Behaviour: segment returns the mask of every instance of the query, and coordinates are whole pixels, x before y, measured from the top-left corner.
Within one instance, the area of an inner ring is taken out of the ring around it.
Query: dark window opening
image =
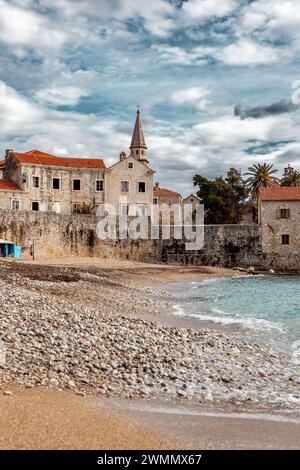
[[[98,191],[101,191],[101,193],[104,189],[104,181],[102,180],[96,180],[96,191],[100,192]]]
[[[39,188],[39,177],[35,176],[33,176],[32,183],[33,187],[35,188]]]
[[[280,209],[280,218],[282,219],[286,219],[290,218],[290,209]]]
[[[129,169],[133,169],[133,162],[128,162],[128,167]]]
[[[77,179],[74,179],[73,182],[73,190],[80,191],[81,187],[81,180]]]
[[[139,192],[143,192],[144,194],[146,187],[145,182],[139,182]]]
[[[53,178],[52,183],[52,188],[55,189],[60,189],[60,179],[58,178]]]
[[[286,234],[285,234],[283,235],[282,236],[282,245],[289,245],[290,243],[290,236]]]
[[[33,201],[32,204],[32,211],[39,211],[39,202],[35,201]]]

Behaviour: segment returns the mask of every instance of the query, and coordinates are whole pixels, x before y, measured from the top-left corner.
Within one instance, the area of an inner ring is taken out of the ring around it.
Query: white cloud
[[[210,58],[224,63],[228,65],[238,66],[250,66],[264,64],[270,64],[278,62],[279,60],[288,56],[286,51],[245,38],[241,38],[228,46],[213,47],[205,46],[199,46],[188,50],[178,47],[172,47],[157,45],[152,48],[158,52],[162,61],[168,63],[184,65],[203,65],[207,63]]]
[[[206,110],[209,103],[206,98],[208,94],[208,90],[202,87],[190,87],[174,92],[171,97],[171,101],[175,104],[179,105],[183,105],[188,104],[193,106],[200,110]]]
[[[264,45],[246,38],[240,38],[237,42],[230,45],[221,50],[216,51],[216,57],[223,61],[225,64],[237,66],[242,66],[264,64],[269,64],[277,62],[280,58],[280,51],[276,48],[268,45]]]
[[[300,17],[299,0],[258,0],[249,4],[242,10],[240,23],[236,26],[238,34],[253,34],[260,38],[271,41],[279,40],[288,42],[289,50],[300,51]]]
[[[58,105],[75,105],[79,103],[81,97],[88,95],[88,92],[84,89],[72,86],[63,86],[59,87],[53,86],[52,87],[38,90],[36,94],[37,99],[43,102]]]
[[[23,133],[33,132],[35,124],[39,122],[42,117],[42,112],[38,107],[30,103],[27,99],[23,97],[15,90],[7,85],[2,81],[0,81],[0,126],[2,135],[7,135],[11,134],[16,135],[20,132]]]
[[[32,47],[36,49],[46,48],[53,49],[58,49],[63,45],[66,40],[66,35],[64,31],[60,29],[56,29],[54,24],[51,24],[45,16],[31,10],[28,10],[12,5],[8,1],[0,0],[0,41],[12,46],[16,46],[18,54],[25,47]]]
[[[203,48],[194,48],[188,51],[181,47],[173,46],[153,45],[151,49],[157,52],[161,61],[171,64],[186,65],[202,65],[207,63],[207,56],[215,49],[208,48],[208,50],[204,52]]]
[[[199,20],[203,19],[205,20],[211,17],[223,17],[231,13],[237,8],[237,4],[236,0],[190,0],[182,4],[182,9],[184,13],[186,13],[189,18],[193,18],[193,20]]]
[[[175,7],[167,1],[163,0],[120,0],[119,6],[113,14],[114,17],[120,20],[129,19],[134,19],[143,18],[145,29],[155,36],[162,37],[167,37],[172,29],[176,26],[172,16],[175,12]]]

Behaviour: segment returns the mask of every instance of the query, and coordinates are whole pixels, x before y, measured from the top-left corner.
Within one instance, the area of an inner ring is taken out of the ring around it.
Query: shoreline
[[[272,373],[268,373],[269,356],[267,350],[259,346],[248,345],[243,339],[235,339],[232,324],[225,333],[223,328],[214,327],[197,320],[197,327],[184,319],[179,320],[169,313],[172,305],[164,286],[171,282],[237,275],[235,271],[204,267],[188,268],[111,260],[83,260],[69,260],[62,266],[58,261],[38,263],[1,263],[0,277],[3,311],[0,320],[0,335],[8,347],[8,366],[0,367],[0,381],[3,391],[18,384],[35,389],[22,389],[22,393],[51,393],[61,389],[75,397],[76,393],[84,395],[81,399],[90,400],[89,395],[101,399],[126,399],[129,404],[142,398],[145,403],[162,399],[170,407],[172,403],[187,407],[192,405],[221,407],[230,414],[235,411],[283,413],[294,412],[296,405],[288,404],[284,398],[297,389],[297,384],[292,382],[293,372],[288,370],[289,365],[281,354],[272,355]],[[282,386],[273,380],[276,369],[280,372]],[[96,356],[86,356],[91,347],[101,360],[95,360]],[[14,326],[11,333],[4,332],[10,322]],[[250,394],[244,388],[244,383],[253,389]],[[5,285],[10,285],[11,292],[5,290]],[[13,309],[8,308],[12,303],[17,304]],[[212,416],[206,416],[207,420],[215,420]],[[6,396],[7,402],[14,397]],[[149,430],[154,428],[149,421]],[[106,346],[101,350],[103,341]]]

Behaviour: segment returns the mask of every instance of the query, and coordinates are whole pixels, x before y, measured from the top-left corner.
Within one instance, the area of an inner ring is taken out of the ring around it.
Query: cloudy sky
[[[300,169],[300,0],[10,0],[0,0],[0,128],[1,154],[7,148],[27,151],[35,148],[59,155],[103,157],[108,165],[115,162],[121,150],[128,150],[138,101],[140,105],[151,167],[157,170],[155,177],[163,185],[186,194],[192,191],[192,177],[196,172],[209,177],[224,175],[228,167],[233,166],[244,170],[254,162],[274,162],[280,171],[288,162]]]

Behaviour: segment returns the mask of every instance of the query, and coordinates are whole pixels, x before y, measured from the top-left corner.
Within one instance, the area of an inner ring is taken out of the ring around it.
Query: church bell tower
[[[147,146],[146,146],[143,132],[141,118],[140,114],[140,110],[138,109],[134,128],[130,147],[130,155],[134,158],[144,163],[148,163],[147,156]]]

